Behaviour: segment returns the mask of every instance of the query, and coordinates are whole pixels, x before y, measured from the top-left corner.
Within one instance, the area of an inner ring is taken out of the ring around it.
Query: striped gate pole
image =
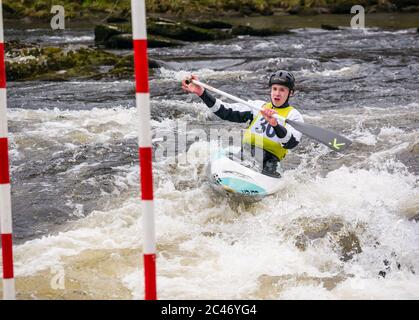
[[[140,176],[142,207],[144,236],[143,243],[144,269],[145,285],[145,300],[157,300],[156,285],[156,253],[154,215],[153,190],[152,161],[151,131],[150,120],[150,100],[148,76],[147,41],[146,25],[145,0],[131,0],[132,16],[133,40],[135,69],[136,89],[136,104],[139,117],[139,146]]]
[[[3,26],[2,1],[0,0],[0,217],[1,235],[2,251],[3,273],[3,298],[6,300],[15,300],[15,290],[13,264],[12,237],[11,193],[9,169],[8,146],[7,109],[6,90],[6,79],[4,55],[4,39]]]

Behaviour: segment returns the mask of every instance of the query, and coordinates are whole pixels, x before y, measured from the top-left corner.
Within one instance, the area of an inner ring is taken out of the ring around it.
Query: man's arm
[[[302,134],[290,125],[286,123],[285,127],[279,124],[273,128],[276,134],[280,139],[282,146],[286,149],[291,149],[296,147],[301,140]],[[300,122],[304,122],[303,117],[297,110],[293,109],[289,114],[287,118],[293,121]]]
[[[249,110],[250,111],[237,110],[243,105],[239,104],[229,104],[222,101],[214,97],[205,89],[203,93],[200,97],[204,102],[210,109],[212,111],[220,118],[224,120],[228,120],[228,121],[241,123],[251,121],[253,120],[253,112]]]

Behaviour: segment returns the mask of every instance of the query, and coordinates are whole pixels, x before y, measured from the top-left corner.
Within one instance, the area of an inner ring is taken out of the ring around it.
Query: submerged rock
[[[417,160],[419,155],[419,143],[415,142],[411,144],[410,143],[409,147],[397,154],[397,159],[401,161],[409,170],[410,171],[416,174],[419,173],[419,164]]]
[[[303,228],[303,232],[296,235],[295,238],[295,246],[302,251],[306,250],[308,246],[310,246],[311,242],[320,239],[325,239],[331,243],[333,248],[339,254],[341,261],[347,261],[353,258],[354,255],[362,252],[360,242],[354,229],[343,220],[335,217],[329,218],[313,218],[297,219],[293,224],[299,228]]]
[[[23,49],[31,47],[35,47],[35,45],[29,44],[25,44],[21,42],[18,40],[9,40],[5,42],[5,49],[6,51],[10,51],[16,49]]]
[[[195,26],[206,29],[230,29],[234,26],[231,24],[226,22],[215,20],[209,20],[195,21],[189,20],[185,22]]]
[[[258,277],[258,286],[255,293],[256,296],[261,299],[277,299],[280,294],[288,287],[299,286],[322,286],[329,291],[333,289],[348,278],[353,277],[352,275],[339,274],[332,276],[319,277],[315,276],[311,276],[305,273],[300,274],[295,274],[277,275],[279,276],[265,274]]]
[[[95,27],[95,41],[96,45],[102,46],[106,48],[113,49],[133,49],[133,42],[131,30],[131,26],[127,24],[118,26],[110,25],[99,25]],[[170,47],[180,46],[184,44],[184,43],[175,39],[159,35],[154,35],[150,32],[147,38],[148,46],[149,48]]]
[[[155,21],[150,21],[147,27],[148,32],[153,35],[157,35],[177,40],[186,41],[207,41],[227,39],[232,37],[228,33],[217,30],[207,29],[201,28],[187,23],[177,22]]]
[[[105,42],[105,46],[106,48],[115,49],[132,49],[133,47],[133,41],[132,34],[119,34],[111,36],[109,39],[108,38]]]
[[[184,45],[184,42],[207,41],[223,40],[232,38],[235,36],[245,35],[256,36],[269,36],[293,33],[288,30],[276,28],[264,28],[258,29],[248,26],[234,26],[228,23],[214,20],[200,21],[192,21],[180,22],[167,19],[150,19],[147,20],[148,46],[151,48],[166,47],[171,47]],[[121,25],[99,25],[95,27],[95,43],[106,48],[119,49],[132,49],[131,28],[131,24],[123,24]]]
[[[292,33],[291,31],[284,29],[266,28],[256,29],[252,27],[248,26],[244,26],[240,25],[240,26],[233,27],[231,33],[234,35],[242,35],[259,36],[263,37],[266,36],[270,36],[284,34],[288,34]]]
[[[321,29],[333,31],[342,30],[338,27],[326,24],[322,24],[321,27]]]
[[[124,31],[119,27],[111,25],[98,25],[94,28],[95,42],[97,44],[105,44],[107,40],[116,35],[119,35],[124,33]]]
[[[181,41],[176,40],[160,36],[149,35],[147,40],[149,49],[150,48],[173,47],[180,46],[184,45],[185,44]]]

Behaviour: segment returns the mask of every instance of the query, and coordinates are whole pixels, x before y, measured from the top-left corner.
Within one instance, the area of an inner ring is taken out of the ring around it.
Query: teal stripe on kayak
[[[254,184],[240,179],[234,178],[223,178],[221,179],[221,183],[224,187],[225,186],[234,190],[235,192],[249,195],[253,194],[262,195],[266,194],[266,190]]]

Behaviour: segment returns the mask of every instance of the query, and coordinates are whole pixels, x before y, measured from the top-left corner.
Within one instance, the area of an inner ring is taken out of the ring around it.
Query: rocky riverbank
[[[133,54],[116,54],[99,48],[82,45],[76,45],[64,47],[41,47],[34,44],[23,44],[17,41],[6,43],[6,75],[8,81],[26,80],[49,81],[67,81],[73,79],[85,80],[92,79],[107,79],[111,80],[120,79],[133,79]],[[150,74],[153,74],[154,69],[160,66],[158,62],[153,59],[149,59]]]
[[[221,41],[240,36],[251,36],[260,37],[289,34],[291,29],[308,27],[321,28],[332,31],[349,26],[350,18],[349,11],[355,1],[230,1],[222,2],[209,0],[201,1],[190,1],[189,6],[179,1],[161,1],[147,1],[148,15],[147,19],[148,47],[153,48],[182,46],[190,42],[209,41]],[[25,43],[6,38],[6,72],[9,81],[26,80],[44,80],[65,81],[71,79],[133,79],[133,63],[132,54],[109,52],[109,50],[132,50],[132,39],[130,17],[130,2],[124,0],[70,1],[62,0],[66,13],[66,28],[76,28],[82,24],[94,30],[94,45],[78,45],[64,44],[59,47],[43,46],[37,43]],[[49,28],[49,21],[53,14],[49,12],[51,5],[50,1],[14,1],[6,0],[3,4],[6,28],[14,28],[17,23],[34,28],[34,21],[43,24],[45,28]],[[396,29],[418,27],[418,13],[395,14],[391,13],[368,13],[366,21],[373,26]],[[384,11],[416,11],[416,1],[385,1],[365,1],[367,12]],[[158,67],[160,62],[149,59],[151,69]],[[328,14],[333,12],[346,14]],[[212,20],[207,17],[217,17]]]
[[[69,45],[62,47],[44,47],[36,43],[25,44],[18,41],[6,41],[6,73],[9,81],[24,80],[41,80],[64,81],[75,78],[80,79],[131,79],[133,74],[133,59],[132,54],[118,54],[106,51],[106,49],[132,49],[131,24],[124,23],[122,24],[101,24],[94,27],[95,37],[95,46]],[[249,26],[238,25],[234,26],[225,22],[213,20],[189,21],[184,22],[166,19],[153,19],[149,18],[147,24],[149,36],[148,45],[151,48],[181,46],[189,42],[200,41],[212,41],[230,39],[241,35],[268,36],[291,33],[290,31],[280,28],[253,28]],[[151,69],[159,67],[159,63],[150,58],[149,63]]]
[[[188,42],[205,41],[213,41],[230,39],[237,36],[247,35],[252,36],[270,36],[291,33],[287,29],[278,27],[264,28],[254,28],[248,25],[234,25],[223,21],[211,20],[199,20],[177,21],[163,18],[153,19],[149,18],[147,22],[148,40],[148,46],[151,48],[181,46]],[[106,24],[102,24],[95,27],[95,43],[100,46],[111,49],[132,49],[132,43],[131,24],[112,25]]]

